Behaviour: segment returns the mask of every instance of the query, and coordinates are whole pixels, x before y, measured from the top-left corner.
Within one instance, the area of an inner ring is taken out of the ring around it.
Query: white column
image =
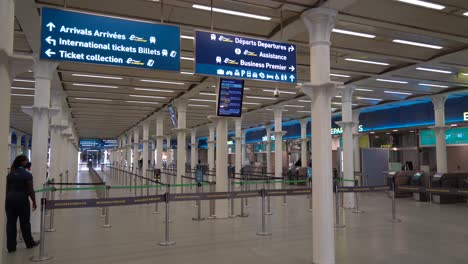
[[[134,139],[133,146],[133,171],[135,174],[139,174],[139,170],[138,166],[139,162],[139,151],[138,153],[139,147],[139,130],[140,130],[139,126],[136,126],[133,131],[133,141]]]
[[[242,133],[242,155],[241,159],[242,165],[243,167],[246,163],[247,156],[246,153],[247,149],[246,142],[246,130],[243,130]]]
[[[242,118],[239,118],[235,119],[235,139],[234,137],[235,143],[235,169],[236,177],[240,177],[237,175],[240,174],[242,166],[242,149],[243,147],[242,142],[243,140],[241,126],[242,128]]]
[[[342,122],[337,122],[343,129],[343,170],[344,186],[354,186],[354,166],[353,133],[353,128],[357,125],[353,122],[352,113],[352,104],[353,88],[350,86],[346,86],[342,91]],[[354,193],[344,193],[344,208],[350,209],[355,207],[355,197]]]
[[[62,125],[62,113],[60,112],[51,118],[50,129],[50,164],[49,173],[51,177],[56,179],[59,181],[58,175],[65,170],[61,170],[64,166],[63,162],[65,153],[61,151],[68,142],[64,142],[62,138],[62,131],[64,128]],[[56,109],[61,112],[62,109],[62,104],[63,96],[61,92],[57,89],[52,92],[51,97],[51,107]]]
[[[302,91],[312,99],[311,107],[312,129],[312,181],[313,190],[312,194],[313,202],[313,222],[312,226],[313,242],[312,252],[313,254],[313,263],[320,264],[335,264],[335,251],[333,205],[332,160],[331,137],[330,133],[331,127],[331,98],[335,95],[336,85],[330,81],[330,35],[334,25],[334,21],[337,11],[324,8],[315,8],[302,13],[301,17],[307,28],[309,34],[310,50],[310,83],[303,84],[301,87]]]
[[[215,166],[215,124],[213,123],[211,124],[209,124],[209,137],[207,142],[208,144],[208,162],[209,170],[214,170]]]
[[[275,177],[277,178],[281,178],[283,169],[282,144],[283,143],[282,138],[285,133],[285,132],[282,131],[282,112],[284,108],[283,106],[278,106],[278,105],[273,107],[274,117],[275,130],[274,130],[273,134],[275,137]]]
[[[352,119],[355,124],[353,128],[353,147],[354,155],[353,153],[354,161],[354,171],[361,171],[361,159],[360,146],[359,142],[360,136],[358,128],[359,126],[359,120],[360,110],[356,109],[352,111]]]
[[[445,95],[435,95],[431,97],[434,106],[435,124],[433,128],[435,132],[436,136],[436,157],[437,173],[445,173],[448,171],[447,166],[447,159],[446,136],[446,131],[447,127],[445,124],[445,103],[447,96]]]
[[[150,154],[151,161],[150,166],[151,164],[151,168],[154,168],[155,164],[155,156],[156,144],[155,140],[151,140],[151,156]]]
[[[215,117],[213,116],[209,118],[216,123],[216,176],[216,192],[228,192],[228,165],[227,158],[228,160],[227,131],[227,118],[223,117]],[[215,200],[215,212],[216,218],[228,218],[228,199],[224,200]]]
[[[11,140],[7,142],[6,139],[11,139],[9,135],[10,112],[11,88],[11,77],[13,77],[9,69],[9,58],[13,53],[14,25],[14,0],[2,0],[0,3],[0,65],[0,120],[4,124],[0,126],[0,153],[8,153],[7,157],[10,156],[10,151],[9,146]],[[9,164],[9,159],[5,158],[0,158],[0,180],[0,201],[5,202],[6,187],[6,175],[11,164]],[[5,233],[3,229],[0,233],[0,260],[4,252]],[[0,227],[4,229],[5,223],[5,217],[1,216],[0,219]]]
[[[167,161],[167,165],[169,166],[173,161],[172,151],[171,146],[171,137],[172,136],[168,135],[166,137],[166,145]]]
[[[266,161],[267,173],[272,173],[271,158],[271,125],[267,125],[265,126],[266,132],[266,138],[267,138],[265,142],[266,146]]]
[[[13,131],[11,130],[9,130],[8,137],[7,136],[8,148],[8,157],[9,155],[8,164],[8,169],[13,162],[15,158],[13,154],[12,156],[12,151],[13,147],[12,142]]]
[[[307,137],[307,126],[308,120],[305,118],[300,120],[301,134],[301,166],[303,167],[307,167],[309,162],[309,161],[307,158],[307,144],[309,140]]]
[[[191,168],[195,168],[198,163],[198,145],[196,139],[196,130],[194,127],[191,131]]]
[[[185,170],[187,154],[186,149],[187,144],[186,143],[186,114],[187,100],[178,100],[175,105],[177,110],[178,118],[178,123],[177,121],[178,128],[173,130],[177,132],[177,174],[176,183],[182,184],[182,176],[185,175]]]
[[[149,153],[148,154],[149,148],[149,125],[150,125],[148,121],[144,122],[143,122],[142,128],[143,126],[143,148],[142,153],[143,159],[142,172],[142,176],[146,177],[148,167]]]
[[[156,164],[155,168],[163,169],[162,168],[162,161],[163,143],[163,137],[164,139],[163,132],[163,124],[164,118],[162,114],[163,113],[157,113],[156,116]]]
[[[58,63],[54,63],[42,61],[37,61],[34,66],[34,70],[33,70],[36,82],[35,87],[34,105],[31,107],[23,107],[23,111],[33,116],[32,138],[32,157],[31,161],[33,165],[31,171],[34,176],[34,188],[38,189],[42,188],[42,184],[46,181],[47,171],[48,140],[49,138],[49,114],[53,114],[50,108],[50,94],[52,75],[55,71]],[[39,210],[37,210],[31,214],[31,224],[33,233],[39,232],[40,226],[40,215]]]
[[[72,158],[70,154],[70,144],[71,146],[73,140],[71,139],[72,133],[72,129],[70,126],[66,126],[66,127],[62,132],[62,145],[60,149],[60,156],[61,154],[60,162],[62,163],[60,167],[61,168],[60,173],[63,173],[63,177],[65,177],[65,171],[71,169]]]
[[[19,156],[21,153],[21,140],[23,133],[19,132],[20,131],[16,131],[16,136],[17,136],[15,148],[16,148],[15,152],[16,156]]]
[[[132,149],[132,143],[131,134],[129,131],[128,134],[126,136],[127,141],[126,154],[126,160],[127,170],[130,172],[132,172],[131,166],[132,160],[132,153],[131,155]]]

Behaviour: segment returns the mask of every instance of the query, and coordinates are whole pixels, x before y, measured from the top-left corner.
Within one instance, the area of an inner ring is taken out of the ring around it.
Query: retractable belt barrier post
[[[214,219],[216,218],[215,213],[215,202],[214,200],[210,200],[209,203],[209,214],[208,219]],[[215,192],[215,182],[210,182],[209,185],[209,191],[211,192]]]
[[[364,213],[364,211],[362,210],[360,210],[359,205],[359,196],[357,192],[354,192],[355,202],[355,206],[354,210],[351,211],[354,213],[358,213],[356,214]],[[359,185],[358,184],[358,182],[356,179],[355,181],[355,186]]]
[[[49,227],[44,231],[47,232],[55,232],[56,230],[54,227],[54,209],[50,209],[49,212]],[[56,188],[54,187],[52,187],[51,192],[47,191],[50,195],[50,199],[49,197],[47,198],[51,200],[51,201],[55,200],[55,194]],[[53,183],[53,180],[52,181]],[[47,186],[48,188],[48,185]]]
[[[271,211],[271,200],[270,198],[272,197],[268,196],[267,197],[267,210],[266,215],[272,215],[273,213]],[[267,186],[268,191],[271,187],[270,185],[270,181],[267,180],[266,182]]]
[[[346,227],[345,224],[341,223],[340,220],[340,212],[339,210],[340,206],[339,202],[340,198],[338,187],[338,182],[336,182],[335,187],[335,223],[334,227],[337,228],[342,228]]]
[[[106,207],[102,207],[101,210],[101,218],[107,217],[106,216],[106,212],[107,214]],[[107,188],[104,194],[104,198],[107,198],[105,197],[107,193]],[[106,186],[105,182],[104,185],[105,186]]]
[[[103,227],[105,228],[109,228],[111,227],[110,222],[109,210],[110,210],[108,205],[106,208],[105,206],[105,218]],[[110,197],[110,191],[111,187],[110,186],[106,186],[105,193],[105,199],[109,199]]]
[[[38,256],[35,256],[31,257],[31,261],[36,262],[40,262],[49,260],[53,258],[52,256],[48,256],[46,252],[45,251],[45,246],[46,242],[45,235],[44,230],[45,232],[45,215],[47,199],[43,198],[41,200],[41,206],[40,211],[41,209],[40,220],[40,239],[39,252]]]
[[[196,200],[197,208],[197,217],[192,218],[192,220],[197,221],[202,221],[206,219],[204,218],[202,218],[201,215],[201,200],[199,199]],[[199,194],[201,192],[202,184],[199,182],[197,185],[197,194]]]
[[[159,243],[160,246],[170,246],[176,244],[176,242],[175,241],[171,241],[169,235],[170,235],[169,231],[170,219],[170,209],[169,205],[170,199],[170,187],[168,183],[167,187],[167,191],[164,196],[165,206],[165,240]]]
[[[238,217],[235,214],[235,202],[234,198],[231,198],[230,201],[230,213],[229,217],[232,218]],[[230,178],[228,178],[228,190],[229,192],[233,192],[234,191],[234,187],[233,183],[234,179]]]
[[[60,183],[63,183],[63,173],[60,173],[59,176]],[[61,184],[59,191],[60,189],[59,195],[62,195],[63,186]]]
[[[313,211],[313,204],[312,195],[311,193],[307,195],[307,196],[309,200],[309,206],[308,211],[311,212]],[[312,188],[312,180],[310,177],[307,183],[307,187]]]
[[[241,215],[240,213],[239,217],[248,217],[248,213],[245,212],[245,199],[247,198],[242,197],[241,200]],[[245,191],[245,185],[243,181],[240,182],[241,191]]]
[[[65,175],[67,176],[65,177],[67,184],[69,181],[69,170],[66,170]]]
[[[396,216],[396,209],[395,192],[395,184],[393,180],[392,185],[392,192],[391,190],[392,195],[391,199],[392,203],[392,219],[391,219],[388,221],[394,223],[398,223],[402,222],[400,218],[399,220]]]
[[[268,236],[272,234],[266,230],[266,207],[265,203],[266,197],[266,193],[265,189],[262,189],[261,192],[261,204],[262,208],[261,215],[261,231],[256,233],[258,234],[256,235],[263,236]]]

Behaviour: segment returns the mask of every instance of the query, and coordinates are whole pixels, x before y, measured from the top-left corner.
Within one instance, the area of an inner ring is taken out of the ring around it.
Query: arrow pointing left
[[[56,40],[51,38],[51,36],[49,36],[45,39],[48,44],[53,44],[51,45],[56,46]]]
[[[45,51],[45,53],[48,57],[52,57],[51,56],[56,54],[57,53],[50,50],[52,49],[47,49],[49,50]]]

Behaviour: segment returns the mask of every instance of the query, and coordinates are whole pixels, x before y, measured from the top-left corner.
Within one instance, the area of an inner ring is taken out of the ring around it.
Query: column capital
[[[54,108],[37,106],[21,106],[22,111],[27,114],[31,116],[33,116],[34,113],[43,113],[47,112],[50,119],[53,115],[54,116],[60,112],[58,109]]]
[[[361,111],[361,109],[353,109],[352,112],[352,120],[357,123],[360,123],[358,122]]]
[[[431,96],[432,101],[434,106],[434,109],[444,109],[446,100],[447,99],[447,95],[437,94],[439,95],[435,95]]]
[[[302,126],[306,126],[308,122],[307,118],[304,118],[299,120],[300,121],[300,125]]]
[[[192,129],[182,128],[173,128],[170,130],[176,133],[183,132],[190,132],[191,130]]]
[[[448,129],[449,128],[451,127],[449,126],[430,126],[429,128],[437,132],[438,132],[442,130],[444,131]]]
[[[213,144],[217,141],[213,140],[208,140],[207,143],[209,144]]]
[[[53,73],[56,71],[58,64],[57,62],[53,62],[40,60],[36,59],[35,64],[34,62],[33,68],[34,78],[38,79],[42,79],[51,80],[53,77]]]
[[[198,145],[198,143],[191,143],[190,146],[193,147],[197,147]]]
[[[223,120],[227,120],[232,119],[232,117],[216,116],[210,115],[212,116],[208,116],[208,119],[214,123],[216,123],[218,121]]]
[[[330,45],[330,37],[332,30],[334,27],[334,21],[338,11],[332,9],[326,8],[313,8],[302,13],[301,18],[305,25],[308,31],[309,35],[309,42],[311,46],[319,44],[324,45]]]
[[[166,137],[162,135],[157,135],[153,137],[156,139],[163,139]]]
[[[270,132],[275,136],[275,138],[281,137],[287,133],[286,131],[274,131]]]
[[[243,137],[235,137],[231,138],[234,139],[236,141],[241,141],[245,138]]]
[[[284,105],[279,104],[281,105],[276,105],[272,106],[272,107],[274,114],[275,115],[282,114],[282,113],[284,109]]]
[[[350,85],[347,85],[346,87],[345,85],[343,89],[341,89],[342,98],[342,102],[345,103],[352,103],[352,98],[354,90],[354,87]]]
[[[338,122],[334,122],[338,125],[343,128],[347,127],[351,127],[351,128],[355,126],[356,124],[357,126],[357,122],[351,121],[336,121]]]
[[[342,85],[342,83],[340,82],[334,82],[330,81],[325,83],[320,84],[308,83],[303,83],[300,87],[304,94],[308,95],[312,100],[312,104],[313,103],[315,98],[315,94],[314,91],[321,90],[326,93],[330,98],[335,96],[337,91],[337,87]]]

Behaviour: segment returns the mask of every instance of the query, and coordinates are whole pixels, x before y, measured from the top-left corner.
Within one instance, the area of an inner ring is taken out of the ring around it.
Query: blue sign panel
[[[179,27],[141,22],[88,14],[48,8],[42,8],[41,59],[67,61],[132,67],[176,71],[180,71],[180,31]]]
[[[223,34],[197,31],[196,34],[196,60],[195,73],[200,74],[234,77],[246,79],[253,79],[271,81],[295,83],[297,81],[296,70],[296,46],[292,44],[282,43]]]
[[[219,90],[217,116],[223,116],[240,117],[242,113],[242,104],[243,96],[244,80],[239,80],[227,79],[221,78],[220,83]]]

